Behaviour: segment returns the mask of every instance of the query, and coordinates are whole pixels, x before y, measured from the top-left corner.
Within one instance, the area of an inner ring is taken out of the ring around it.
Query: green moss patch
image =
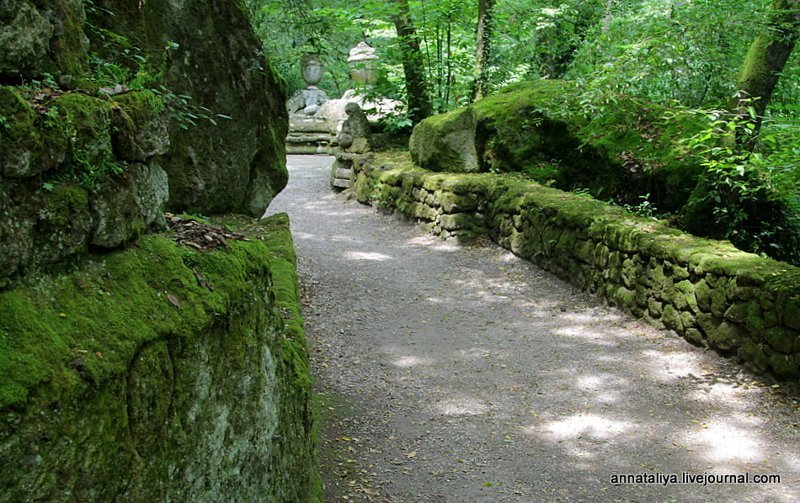
[[[244,293],[248,286],[247,276],[267,272],[266,249],[262,243],[233,243],[230,251],[202,253],[178,246],[168,236],[149,236],[142,239],[137,248],[107,255],[88,264],[83,270],[68,275],[43,279],[32,285],[0,293],[0,310],[4,315],[0,325],[0,374],[6,376],[0,389],[0,409],[22,406],[31,394],[44,387],[53,398],[79,390],[82,386],[101,383],[112,375],[125,372],[133,355],[142,344],[165,333],[190,338],[228,308],[233,297]],[[196,275],[201,275],[213,289],[200,286]]]

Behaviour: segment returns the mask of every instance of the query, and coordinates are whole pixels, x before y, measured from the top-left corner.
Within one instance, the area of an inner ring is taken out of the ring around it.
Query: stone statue
[[[319,111],[321,106],[328,100],[327,94],[316,86],[321,80],[324,72],[322,64],[318,57],[312,54],[305,54],[301,59],[301,74],[307,86],[307,88],[296,93],[287,103],[287,109],[290,114],[299,113],[305,115],[314,115]]]
[[[347,117],[343,123],[337,138],[339,145],[334,151],[335,161],[332,166],[330,180],[332,186],[341,189],[349,188],[353,186],[356,174],[355,169],[357,164],[370,156],[371,147],[369,138],[370,128],[367,116],[357,103],[351,102],[346,104],[345,109]]]
[[[348,64],[350,68],[350,73],[351,79],[358,84],[373,86],[377,81],[379,76],[378,66],[374,63],[379,59],[374,48],[362,41],[349,51]]]
[[[305,54],[301,59],[301,74],[308,87],[296,93],[286,104],[289,115],[289,132],[286,139],[287,152],[294,154],[306,154],[329,153],[330,145],[335,141],[335,136],[321,111],[324,104],[329,101],[327,94],[316,86],[321,80],[324,72],[323,66],[318,56],[311,54]]]
[[[351,102],[346,104],[345,111],[347,118],[343,123],[338,138],[339,145],[347,152],[359,154],[369,152],[370,148],[369,141],[369,135],[370,129],[368,120],[364,112],[357,103]]]

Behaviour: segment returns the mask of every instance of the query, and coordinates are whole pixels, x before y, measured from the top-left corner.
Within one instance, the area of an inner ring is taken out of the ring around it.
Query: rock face
[[[161,223],[169,191],[168,176],[154,159],[170,146],[165,119],[157,110],[160,105],[149,92],[129,93],[114,100],[90,97],[82,93],[68,93],[49,96],[47,103],[37,103],[36,109],[14,87],[0,87],[0,115],[8,119],[0,141],[0,288],[8,286],[14,278],[60,263],[85,253],[89,247],[117,248],[142,235],[151,225]]]
[[[32,87],[0,86],[0,212],[8,221],[0,222],[0,288],[8,287],[15,278],[76,257],[92,247],[117,248],[138,237],[152,225],[162,223],[164,208],[206,214],[238,212],[260,217],[276,193],[284,187],[287,180],[283,139],[287,130],[284,87],[267,61],[238,2],[201,0],[132,2],[107,0],[85,4],[79,0],[5,0],[0,5],[0,81],[11,84],[40,78]],[[90,72],[88,49],[98,58],[127,72],[130,78],[146,74],[150,90],[130,91],[125,82],[108,82],[117,75],[98,77],[98,68]],[[118,50],[110,41],[125,40],[125,50]],[[121,54],[135,54],[137,68]]]
[[[136,248],[116,252],[64,276],[45,280],[32,287],[0,292],[0,311],[4,313],[0,334],[0,478],[0,501],[311,501],[320,487],[315,470],[307,351],[300,318],[292,243],[285,214],[270,219],[259,227],[261,239],[231,242],[226,251],[199,251],[176,244],[171,237],[147,235]]]
[[[284,84],[264,58],[261,43],[256,39],[245,13],[238,2],[231,0],[149,0],[145,2],[131,2],[127,0],[101,0],[94,3],[114,13],[97,20],[109,29],[125,35],[155,61],[161,61],[168,45],[177,43],[177,48],[168,52],[163,82],[174,94],[191,96],[190,104],[207,108],[216,125],[207,120],[198,120],[196,125],[187,127],[179,120],[170,122],[171,149],[159,160],[170,179],[169,209],[210,214],[234,211],[261,217],[271,200],[286,184],[288,176],[285,166],[285,148],[283,142],[287,132],[286,94]]]
[[[86,65],[85,57],[88,41],[81,27],[86,17],[82,0],[4,0],[0,5],[0,74],[15,79],[40,79],[46,74],[54,76],[72,75],[73,77],[85,71]]]

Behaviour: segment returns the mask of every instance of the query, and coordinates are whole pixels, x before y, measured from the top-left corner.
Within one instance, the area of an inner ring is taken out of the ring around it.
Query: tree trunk
[[[610,27],[611,23],[613,19],[612,13],[612,9],[615,3],[615,0],[607,0],[602,24],[601,32],[606,33]]]
[[[750,47],[740,72],[737,84],[738,91],[735,97],[734,108],[742,117],[749,116],[749,107],[753,107],[756,116],[754,119],[756,130],[760,127],[763,116],[767,108],[782,71],[794,47],[800,32],[800,0],[774,0],[765,31],[756,37]]]
[[[409,116],[412,123],[416,124],[432,114],[432,109],[427,87],[424,69],[424,61],[417,34],[410,17],[408,0],[393,0],[397,6],[397,12],[392,18],[399,38],[403,68],[405,75]]]
[[[495,0],[478,0],[478,18],[476,38],[476,60],[474,72],[474,80],[472,94],[472,101],[480,99],[486,96],[488,92],[489,76],[489,60],[491,53],[492,16]]]

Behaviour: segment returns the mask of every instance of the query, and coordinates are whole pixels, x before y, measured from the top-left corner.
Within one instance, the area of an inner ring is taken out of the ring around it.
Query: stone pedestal
[[[289,121],[289,131],[286,141],[286,149],[288,154],[332,154],[332,146],[336,145],[336,136],[332,133],[326,120],[322,117],[316,115],[290,114]]]

